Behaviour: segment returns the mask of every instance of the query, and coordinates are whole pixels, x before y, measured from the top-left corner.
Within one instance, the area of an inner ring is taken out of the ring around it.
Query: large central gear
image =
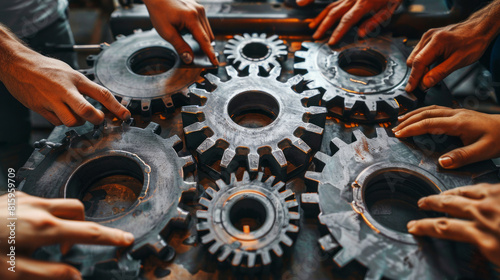
[[[18,175],[23,179],[18,188],[29,194],[46,198],[75,198],[84,202],[86,220],[95,221],[102,225],[130,232],[135,236],[135,243],[125,251],[114,246],[74,245],[68,255],[59,256],[60,260],[74,264],[82,271],[82,275],[100,278],[99,274],[128,272],[136,275],[138,265],[132,268],[126,253],[136,259],[142,259],[152,254],[165,259],[174,251],[165,243],[170,231],[174,226],[184,225],[189,217],[187,212],[179,208],[179,200],[184,192],[191,192],[196,190],[195,178],[189,178],[192,182],[185,181],[195,166],[191,156],[179,157],[177,153],[182,147],[182,143],[177,135],[166,140],[159,136],[159,124],[151,123],[144,129],[132,127],[126,124],[118,127],[108,128],[101,127],[81,136],[72,131],[68,132],[62,144],[43,142],[30,158]],[[49,247],[48,253],[53,259],[58,252],[52,252]]]
[[[188,148],[197,150],[198,161],[209,166],[220,160],[217,164],[219,168],[228,173],[234,172],[242,162],[250,171],[257,172],[261,166],[269,166],[272,172],[281,179],[286,178],[288,161],[297,166],[303,166],[308,163],[312,152],[319,149],[321,143],[327,108],[315,106],[319,104],[320,93],[316,90],[308,90],[298,93],[292,89],[300,86],[303,79],[298,75],[293,77],[283,84],[277,80],[281,70],[279,66],[273,68],[268,77],[259,76],[257,66],[251,64],[248,76],[239,77],[235,69],[231,65],[225,68],[232,80],[223,83],[219,78],[211,74],[206,74],[206,79],[217,88],[211,92],[193,86],[190,90],[193,98],[200,98],[197,102],[201,104],[206,99],[204,106],[197,105],[183,106],[182,113],[185,137]],[[252,113],[256,113],[267,122],[263,123],[251,123],[246,117]]]
[[[254,33],[251,35],[246,32],[243,36],[235,35],[234,38],[229,40],[225,47],[224,53],[229,61],[236,66],[238,70],[242,71],[250,65],[256,65],[268,72],[275,66],[279,66],[279,61],[288,55],[287,46],[279,38],[277,34],[269,37],[264,33],[260,34]]]
[[[407,232],[406,225],[409,220],[440,216],[438,213],[419,210],[417,204],[419,198],[460,186],[471,184],[473,175],[469,173],[461,173],[450,171],[440,171],[436,160],[409,147],[395,138],[389,137],[383,128],[377,128],[377,138],[369,139],[360,131],[354,131],[355,141],[349,145],[337,138],[331,140],[332,150],[336,151],[332,157],[318,151],[315,157],[317,172],[307,171],[305,177],[308,188],[317,189],[318,193],[303,193],[302,198],[302,205],[318,203],[320,210],[319,221],[327,227],[330,233],[319,240],[321,247],[327,251],[338,250],[333,258],[336,264],[342,267],[355,259],[368,268],[366,279],[378,279],[384,277],[395,279],[444,279],[451,276],[441,268],[448,266],[453,267],[454,261],[449,257],[456,254],[447,251],[449,247],[424,243]]]
[[[289,247],[293,244],[292,234],[298,233],[299,229],[297,225],[300,216],[298,212],[298,204],[293,192],[285,188],[285,184],[281,181],[273,185],[275,177],[271,176],[266,181],[262,182],[263,173],[259,172],[255,180],[251,180],[248,173],[244,172],[243,179],[238,182],[233,172],[228,186],[223,180],[216,181],[219,191],[210,188],[206,189],[209,198],[202,198],[199,203],[207,209],[197,211],[198,222],[197,227],[198,231],[207,233],[201,237],[202,243],[210,245],[209,252],[214,255],[218,253],[218,260],[222,262],[229,260],[233,266],[242,266],[248,268],[252,268],[271,264],[271,251],[280,258],[283,254],[281,243]]]
[[[204,69],[198,66],[184,65],[172,45],[166,41],[154,29],[149,31],[139,31],[129,36],[118,36],[117,41],[109,45],[102,45],[103,51],[98,55],[89,57],[88,62],[93,68],[81,71],[87,76],[108,89],[119,99],[123,105],[135,113],[141,113],[147,116],[155,112],[172,111],[175,106],[184,105],[188,97],[188,87],[194,83],[201,81],[201,74]],[[192,36],[186,35],[183,38],[190,47],[194,50],[195,54],[199,53],[199,46]]]
[[[362,122],[379,122],[393,119],[397,116],[415,108],[417,99],[414,95],[404,90],[410,74],[410,69],[406,64],[406,57],[408,52],[403,44],[396,39],[383,37],[378,37],[356,41],[352,43],[346,42],[340,47],[332,48],[324,42],[323,43],[303,42],[301,50],[295,53],[296,61],[294,67],[296,74],[303,74],[305,79],[311,82],[307,85],[311,88],[321,88],[325,90],[323,100],[331,111],[344,119]]]

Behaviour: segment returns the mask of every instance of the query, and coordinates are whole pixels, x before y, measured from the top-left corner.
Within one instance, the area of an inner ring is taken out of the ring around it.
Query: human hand
[[[425,134],[443,134],[460,137],[465,147],[458,148],[443,155],[438,159],[441,166],[448,169],[457,168],[472,163],[493,158],[500,156],[500,147],[497,142],[500,137],[500,115],[492,115],[464,109],[453,109],[434,105],[428,107],[420,108],[405,115],[399,118],[400,123],[397,127],[393,129],[396,137],[401,138]]]
[[[45,245],[61,244],[61,252],[64,254],[68,252],[72,245],[77,243],[122,246],[132,245],[134,239],[133,235],[122,230],[105,227],[93,222],[84,222],[84,205],[76,199],[47,199],[31,196],[16,190],[16,192],[0,196],[0,279],[73,279],[81,279],[80,272],[75,268],[66,264],[35,260],[30,258],[34,250]],[[9,200],[13,198],[14,193],[16,198],[15,223],[15,243],[7,243],[11,234],[8,226],[11,221],[7,211]],[[11,246],[15,246],[15,273],[8,270],[10,266],[7,262],[10,257],[6,255],[11,252]]]
[[[102,123],[104,119],[104,113],[91,105],[82,95],[86,95],[100,102],[114,114],[124,120],[129,119],[131,115],[129,111],[119,103],[107,89],[91,81],[82,74],[74,70],[64,62],[52,58],[46,57],[24,47],[17,52],[8,71],[4,71],[0,78],[10,93],[25,106],[40,114],[54,125],[79,126],[88,121],[96,125]]]
[[[490,261],[500,267],[500,184],[491,185],[489,184],[481,184],[477,185],[461,187],[446,191],[438,195],[434,195],[422,198],[417,203],[422,210],[444,212],[456,218],[433,218],[411,221],[407,224],[408,232],[415,235],[423,236],[427,236],[471,243],[478,247],[482,254]]]
[[[407,64],[411,69],[411,73],[405,90],[410,93],[420,86],[421,89],[425,90],[434,86],[454,71],[471,64],[479,60],[494,38],[489,25],[488,21],[483,18],[473,17],[464,22],[430,30],[425,33],[410,55],[407,60]],[[433,69],[427,70],[435,63],[437,64]]]
[[[153,25],[161,36],[173,45],[179,55],[184,63],[188,64],[192,63],[194,56],[193,52],[189,45],[184,41],[179,33],[182,29],[187,28],[193,36],[195,40],[199,43],[202,50],[208,57],[213,65],[218,65],[218,61],[216,57],[215,52],[211,44],[215,39],[208,21],[206,17],[204,7],[193,0],[144,0],[150,15]]]
[[[363,37],[375,29],[384,22],[390,19],[397,8],[403,0],[338,0],[328,5],[308,26],[312,29],[317,29],[313,36],[314,39],[319,39],[335,24],[339,22],[332,34],[328,42],[329,45],[334,45],[356,24],[366,15],[370,13],[374,14],[372,17],[364,21],[360,26],[358,32],[359,37]],[[307,0],[298,1],[296,3],[300,6],[304,6],[310,2]]]

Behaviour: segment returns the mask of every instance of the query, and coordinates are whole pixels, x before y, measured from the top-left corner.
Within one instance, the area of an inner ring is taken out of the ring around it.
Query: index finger
[[[477,229],[474,222],[462,220],[446,218],[429,218],[420,220],[412,221],[408,222],[408,232],[415,235],[435,237],[462,242],[466,242],[474,244],[477,244],[477,240],[483,236],[482,232]]]
[[[452,195],[466,197],[472,199],[482,199],[488,196],[489,190],[491,190],[487,188],[494,186],[493,185],[487,184],[477,184],[479,185],[464,186],[445,191],[440,194],[443,195]]]
[[[357,4],[351,8],[341,19],[338,25],[333,32],[329,41],[328,42],[329,45],[333,45],[337,43],[349,30],[353,26],[359,22],[362,17],[366,14],[361,5]]]
[[[215,52],[211,44],[211,42],[209,38],[209,34],[206,34],[205,30],[200,22],[201,21],[193,21],[189,23],[188,22],[187,28],[193,35],[195,39],[200,45],[200,46],[203,51],[208,57],[211,62],[216,67],[219,63],[216,57]]]
[[[134,237],[132,234],[121,230],[103,226],[94,222],[78,221],[64,220],[60,220],[60,222],[57,236],[51,236],[48,238],[53,244],[60,243],[65,241],[77,244],[113,245],[118,246],[127,246],[133,243]]]
[[[426,68],[430,66],[442,53],[441,45],[435,42],[435,40],[431,40],[430,42],[425,45],[419,53],[415,55],[414,59],[413,59],[411,67],[412,67],[410,75],[407,86],[405,89],[407,92],[411,92],[416,89],[422,78],[424,74]]]

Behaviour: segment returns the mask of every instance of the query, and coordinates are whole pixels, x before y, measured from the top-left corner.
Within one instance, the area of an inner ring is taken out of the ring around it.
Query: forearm
[[[0,81],[3,81],[16,74],[18,68],[17,66],[20,62],[25,60],[27,58],[32,56],[37,53],[25,46],[23,42],[18,39],[8,28],[0,24]]]
[[[485,37],[485,39],[491,41],[495,38],[500,34],[500,0],[493,0],[492,2],[483,8],[471,15],[467,21],[469,21],[476,24],[480,27],[481,31],[481,35]]]

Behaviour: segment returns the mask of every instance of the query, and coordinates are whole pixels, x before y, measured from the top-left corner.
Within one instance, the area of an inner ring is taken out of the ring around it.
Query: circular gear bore
[[[296,52],[294,68],[296,74],[303,74],[310,88],[323,88],[325,92],[322,99],[331,112],[345,120],[360,122],[382,122],[394,119],[399,115],[416,108],[417,98],[411,93],[406,92],[405,88],[410,74],[410,69],[406,64],[406,59],[409,53],[405,45],[397,39],[384,37],[376,37],[357,41],[353,43],[345,43],[338,47],[332,48],[324,42],[320,43],[306,42],[302,43],[302,49]]]
[[[319,222],[328,228],[329,234],[319,239],[319,243],[323,250],[330,252],[336,251],[333,260],[340,268],[355,260],[367,267],[366,279],[378,279],[385,277],[392,279],[448,279],[440,267],[453,266],[456,260],[451,260],[452,248],[419,240],[407,232],[406,224],[411,220],[443,216],[438,213],[419,210],[417,201],[422,197],[439,193],[448,189],[473,183],[474,174],[440,170],[436,158],[432,158],[412,148],[395,138],[389,137],[383,128],[377,128],[377,138],[368,139],[360,130],[354,131],[355,142],[348,144],[337,138],[331,141],[332,151],[336,151],[332,157],[319,151],[314,158],[317,171],[307,171],[305,175],[306,184],[311,191],[317,189],[317,193],[302,193],[302,205],[313,205],[318,202],[320,211]],[[443,253],[450,249],[449,255]]]
[[[224,53],[231,64],[235,65],[240,72],[251,65],[256,65],[261,68],[266,72],[270,71],[272,67],[279,66],[279,61],[283,60],[288,55],[287,47],[282,40],[279,39],[278,35],[273,35],[269,37],[264,33],[260,34],[254,33],[251,35],[246,32],[243,36],[235,35],[234,38],[229,40],[225,47]]]
[[[226,174],[232,173],[240,166],[247,167],[249,171],[256,172],[262,167],[269,167],[272,173],[281,180],[287,176],[287,168],[305,166],[309,161],[312,153],[320,148],[327,110],[323,107],[314,106],[319,104],[320,94],[318,90],[308,90],[298,93],[293,89],[301,84],[303,78],[298,74],[284,83],[277,80],[281,70],[279,66],[274,67],[267,77],[259,76],[257,66],[251,64],[249,75],[240,77],[232,66],[225,67],[231,79],[225,83],[212,74],[206,74],[205,79],[217,88],[211,92],[192,86],[190,92],[193,99],[198,98],[198,105],[184,106],[182,110],[182,117],[186,142],[188,148],[196,151],[198,162],[207,166],[213,166],[218,171],[222,171]]]
[[[278,257],[282,257],[283,253],[282,244],[288,247],[292,247],[294,235],[299,232],[298,221],[300,217],[298,210],[298,203],[293,192],[285,188],[285,184],[281,181],[273,185],[275,177],[271,176],[266,181],[262,182],[263,173],[259,172],[255,180],[251,180],[248,173],[244,172],[243,179],[239,182],[233,172],[228,185],[221,180],[216,181],[219,191],[209,188],[206,191],[208,198],[201,198],[200,204],[207,209],[197,211],[198,224],[196,229],[200,232],[207,232],[200,237],[203,244],[210,245],[209,252],[214,255],[218,254],[217,258],[219,262],[229,261],[234,266],[252,268],[270,265],[272,260],[271,251]]]
[[[111,274],[138,273],[140,261],[132,261],[126,255],[138,260],[153,254],[163,259],[172,257],[174,251],[166,242],[170,229],[179,226],[185,226],[189,217],[188,213],[179,207],[179,201],[183,193],[196,191],[196,183],[192,175],[195,165],[191,156],[179,157],[177,153],[182,147],[182,143],[177,135],[165,140],[159,136],[160,128],[157,123],[151,123],[144,129],[131,127],[127,124],[111,128],[100,127],[86,134],[80,135],[73,131],[68,132],[62,143],[57,144],[42,142],[18,174],[22,180],[19,186],[20,190],[29,194],[46,198],[73,198],[81,200],[85,207],[86,220],[93,221],[105,226],[116,228],[132,233],[135,237],[134,245],[126,249],[109,246],[85,245],[74,245],[68,254],[61,256],[58,249],[45,252],[52,259],[57,258],[61,261],[71,263],[80,269],[83,276],[96,277],[97,273]]]
[[[134,34],[127,36],[118,36],[116,41],[110,45],[103,45],[103,51],[98,55],[89,57],[88,62],[93,68],[81,71],[88,77],[111,91],[123,105],[133,112],[148,116],[156,112],[173,111],[175,107],[187,104],[188,96],[188,87],[196,82],[201,82],[201,74],[204,69],[199,67],[184,65],[172,45],[166,41],[154,29],[149,31],[138,31]],[[196,41],[189,34],[182,37],[196,54],[200,48]]]

